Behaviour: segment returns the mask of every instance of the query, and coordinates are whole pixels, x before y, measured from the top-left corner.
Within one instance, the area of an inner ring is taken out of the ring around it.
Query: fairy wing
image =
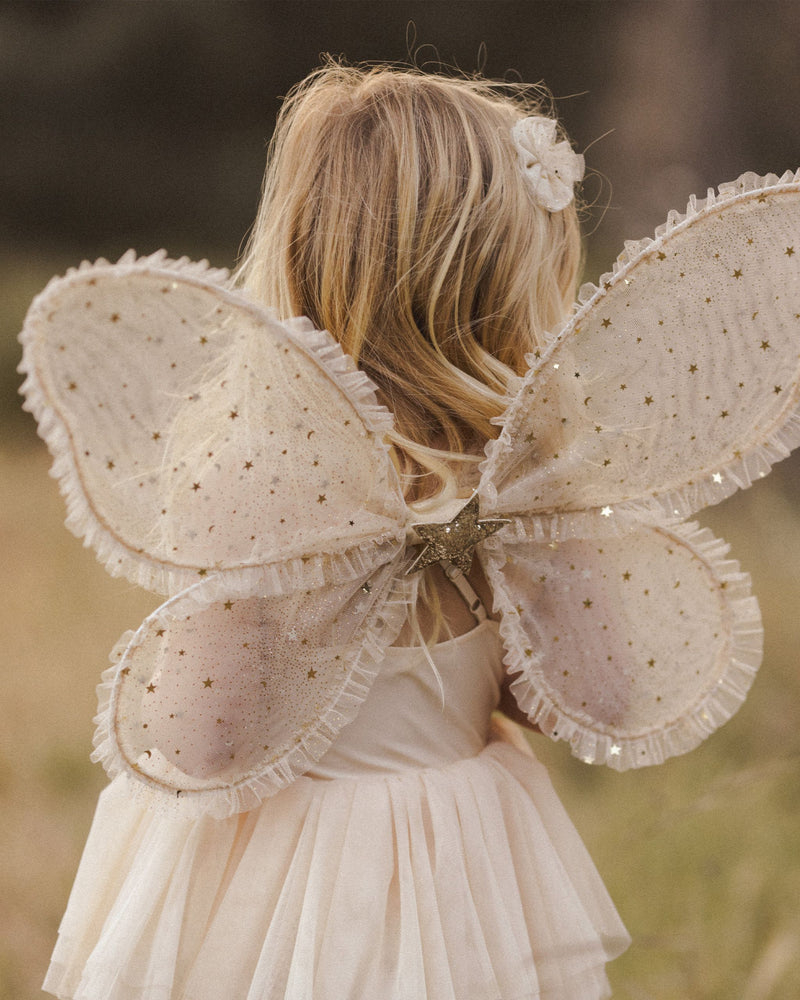
[[[373,547],[389,538],[402,540],[406,510],[383,438],[392,416],[376,402],[373,387],[329,337],[301,319],[283,323],[227,286],[225,273],[185,261],[171,262],[161,253],[140,260],[129,254],[113,265],[100,261],[53,280],[31,306],[22,335],[26,401],[55,459],[53,469],[68,504],[68,526],[95,548],[108,569],[153,590],[173,593],[212,573],[260,576],[264,565],[274,565],[287,589],[320,577],[319,554],[346,567],[353,559],[371,564]]]
[[[112,777],[122,772],[143,785],[181,800],[181,809],[221,816],[250,809],[291,782],[319,760],[345,724],[353,719],[369,690],[386,646],[393,640],[405,618],[410,586],[399,567],[404,555],[385,551],[386,562],[364,579],[339,580],[321,588],[253,596],[247,589],[240,594],[219,577],[209,577],[172,598],[149,616],[135,634],[126,635],[112,656],[112,664],[99,690],[100,704],[93,759],[101,762]]]
[[[648,519],[682,519],[762,477],[800,441],[800,171],[779,177],[747,174],[701,202],[691,201],[684,216],[672,213],[653,239],[628,245],[610,274],[583,290],[579,309],[552,344],[537,357],[506,412],[501,438],[490,446],[481,484],[482,509],[491,514],[530,513],[542,538],[590,532],[633,514]]]
[[[490,538],[485,544],[484,560],[502,618],[501,631],[507,651],[506,662],[515,679],[511,687],[522,710],[551,738],[569,741],[573,753],[587,763],[604,763],[620,770],[654,764],[692,749],[732,716],[746,696],[761,659],[762,637],[760,614],[747,577],[727,555],[727,546],[709,531],[688,523],[673,527],[641,525],[621,535],[617,533],[532,546],[521,521],[516,524],[517,538]]]
[[[70,527],[96,549],[108,569],[145,586],[174,595],[121,644],[101,688],[96,755],[112,774],[124,772],[144,784],[197,803],[198,809],[222,814],[249,807],[286,784],[316,761],[365,697],[383,651],[401,627],[409,603],[402,571],[407,510],[384,440],[392,417],[377,401],[374,388],[331,339],[304,320],[281,322],[228,287],[225,273],[157,256],[84,266],[51,283],[31,307],[23,333],[26,398],[55,460],[54,471],[67,498]]]
[[[598,288],[584,289],[577,312],[520,383],[506,413],[500,438],[488,446],[479,493],[485,516],[511,516],[514,525],[485,543],[484,563],[500,609],[509,668],[517,677],[512,687],[523,710],[554,738],[567,739],[578,757],[621,769],[655,763],[692,748],[731,716],[744,698],[762,656],[760,615],[747,578],[725,555],[724,543],[680,520],[762,477],[800,441],[800,172],[779,178],[747,175],[701,203],[691,201],[685,216],[672,214],[653,239],[630,245]]]

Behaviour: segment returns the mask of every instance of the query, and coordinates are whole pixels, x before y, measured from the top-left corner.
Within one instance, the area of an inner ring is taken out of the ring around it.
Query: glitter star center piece
[[[438,562],[450,562],[456,566],[464,573],[468,573],[472,563],[474,548],[478,543],[498,531],[506,524],[510,523],[508,519],[480,519],[479,498],[476,493],[461,510],[447,523],[431,523],[414,525],[414,529],[424,544],[407,573],[412,573]]]

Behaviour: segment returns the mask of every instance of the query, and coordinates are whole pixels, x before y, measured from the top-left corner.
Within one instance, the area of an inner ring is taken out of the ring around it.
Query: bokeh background
[[[157,602],[149,595],[106,577],[89,552],[62,529],[63,508],[31,421],[17,406],[17,336],[28,302],[53,274],[85,258],[116,257],[131,245],[144,254],[165,245],[172,255],[208,256],[217,265],[233,265],[256,208],[267,141],[281,96],[329,51],[354,61],[387,59],[482,70],[487,76],[547,82],[569,132],[592,170],[586,188],[587,278],[608,270],[624,239],[649,235],[670,209],[747,170],[780,172],[800,166],[800,5],[797,1],[557,2],[482,0],[167,3],[151,2],[6,2],[0,5],[0,514],[2,664],[0,710],[0,999],[39,998],[39,986],[104,775],[88,762],[95,684],[113,641]],[[800,994],[800,839],[798,835],[800,694],[796,653],[800,632],[800,522],[797,505],[800,464],[790,459],[757,487],[711,511],[703,520],[732,541],[761,598],[767,632],[765,663],[748,702],[733,721],[695,753],[652,770],[620,775],[575,763],[563,746],[535,742],[633,933],[635,945],[610,971],[618,1000],[795,1000]]]

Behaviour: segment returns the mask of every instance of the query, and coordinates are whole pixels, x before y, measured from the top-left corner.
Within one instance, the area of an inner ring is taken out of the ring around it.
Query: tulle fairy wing
[[[372,386],[329,337],[301,319],[282,323],[225,285],[226,274],[188,261],[171,262],[162,253],[138,260],[130,253],[114,264],[85,265],[52,282],[31,306],[22,335],[26,400],[55,459],[53,469],[68,503],[68,525],[94,547],[109,570],[151,589],[171,594],[213,573],[246,576],[258,587],[263,566],[270,565],[279,590],[317,583],[333,561],[344,574],[375,568],[376,548],[389,538],[402,543],[406,510],[382,437],[391,424],[390,413],[377,404]]]
[[[681,520],[763,476],[800,441],[800,172],[779,177],[746,175],[668,219],[653,239],[630,245],[598,288],[584,289],[577,312],[516,387],[498,440],[489,444],[479,492],[483,517],[508,516],[514,523],[484,544],[486,568],[501,612],[509,667],[518,676],[512,687],[522,708],[551,736],[569,741],[579,758],[622,768],[651,764],[692,748],[731,716],[744,697],[760,660],[760,617],[746,577],[724,555],[723,543]]]
[[[534,359],[505,415],[501,437],[489,447],[481,485],[482,511],[491,515],[530,513],[540,538],[592,533],[635,514],[648,520],[680,520],[758,479],[800,442],[800,171],[780,177],[748,174],[701,202],[691,201],[684,216],[672,213],[653,239],[628,245],[611,274],[582,292],[580,307],[551,346]]]
[[[259,597],[227,585],[221,594],[219,577],[202,581],[175,596],[150,616],[135,634],[123,636],[101,687],[95,757],[111,774],[126,773],[141,784],[169,794],[186,809],[222,816],[251,808],[295,779],[319,759],[344,725],[354,717],[369,689],[386,645],[393,639],[406,616],[409,582],[399,569],[404,555],[385,551],[385,563],[363,580],[333,581],[323,588]]]
[[[531,543],[532,526],[519,518],[513,528],[484,542],[483,560],[502,619],[501,628],[509,671],[517,676],[511,687],[522,710],[552,738],[569,741],[574,754],[588,763],[604,763],[619,770],[659,763],[696,746],[735,712],[746,695],[761,658],[761,626],[758,605],[750,593],[748,577],[726,556],[727,547],[709,531],[687,523],[672,528],[641,525],[627,532],[568,539],[546,545]]]
[[[125,772],[139,781],[222,815],[251,806],[295,778],[317,760],[364,699],[383,651],[400,629],[409,604],[403,572],[407,510],[384,440],[392,416],[377,402],[374,388],[331,339],[304,320],[280,321],[227,286],[225,273],[157,256],[84,266],[51,283],[32,305],[23,334],[26,400],[55,459],[53,470],[67,499],[69,526],[95,548],[108,570],[173,596],[118,647],[115,665],[103,680],[95,757],[112,773]]]

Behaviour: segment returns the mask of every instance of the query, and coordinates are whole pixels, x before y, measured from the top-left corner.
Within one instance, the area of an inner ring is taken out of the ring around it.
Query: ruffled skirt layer
[[[367,778],[326,781],[302,778],[255,811],[223,820],[191,820],[145,808],[117,780],[103,792],[44,987],[56,996],[78,1000],[544,1000],[592,1000],[610,995],[604,965],[628,946],[628,936],[583,845],[556,796],[543,766],[515,747],[494,742],[478,756],[443,767]]]

